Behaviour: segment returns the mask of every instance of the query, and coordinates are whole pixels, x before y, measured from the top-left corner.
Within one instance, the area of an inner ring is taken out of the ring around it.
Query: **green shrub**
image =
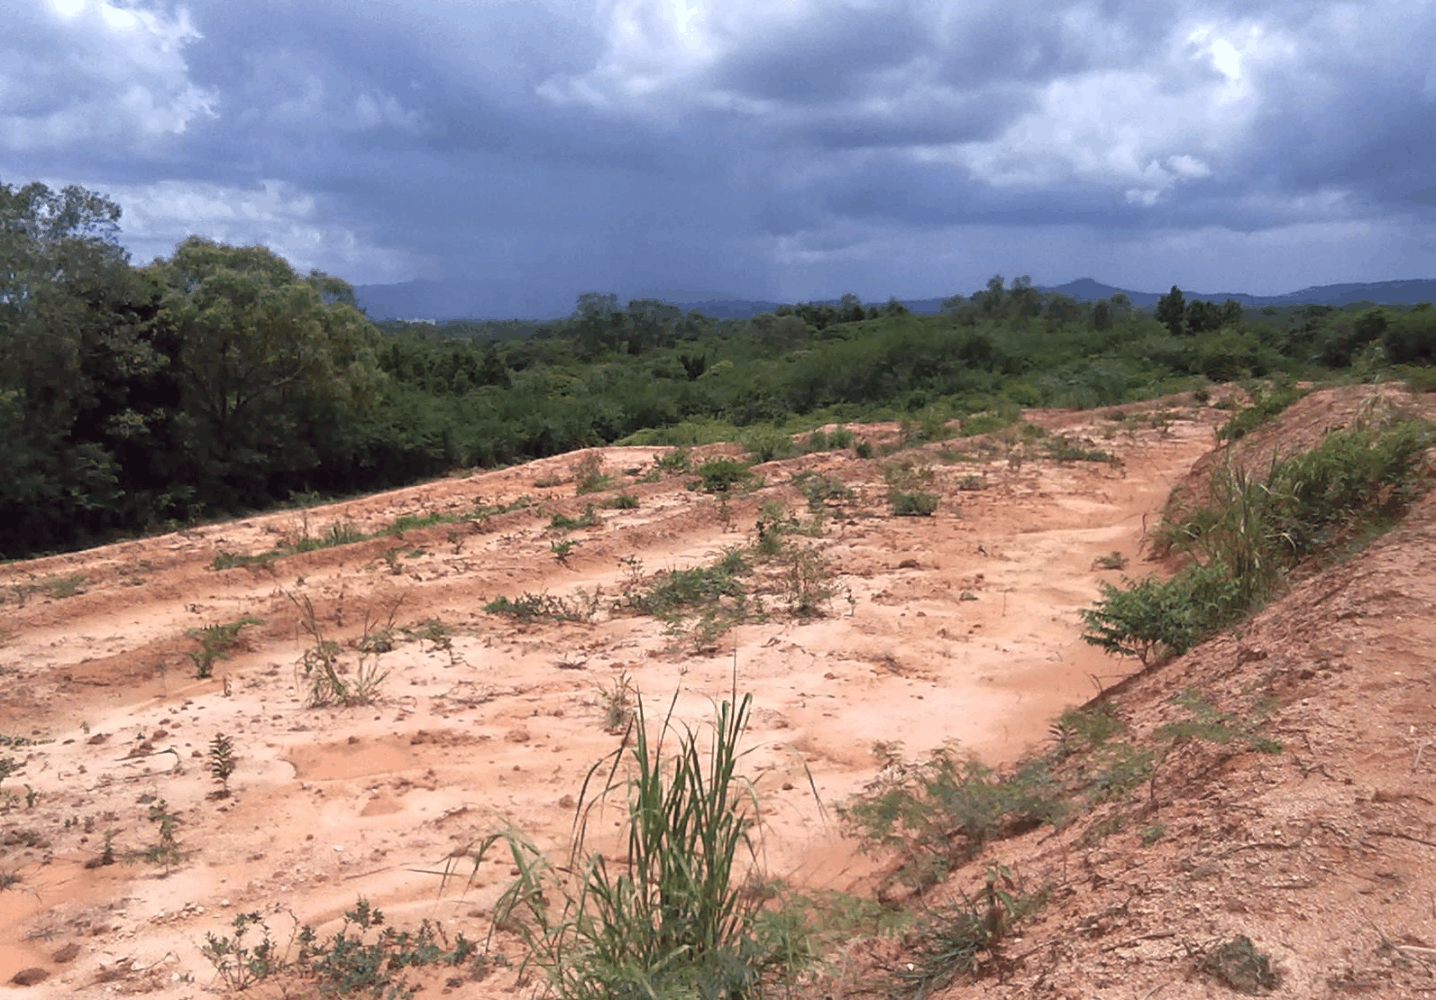
[[[699,477],[697,488],[708,493],[726,494],[736,487],[740,487],[752,482],[755,476],[746,464],[736,459],[725,457],[716,457],[704,461],[696,470]]]
[[[603,491],[611,486],[611,477],[602,472],[602,457],[597,451],[587,453],[573,465],[572,472],[576,485],[576,495],[583,495]]]
[[[983,958],[995,952],[1003,940],[1019,922],[1039,908],[1045,901],[1045,893],[1021,893],[1007,866],[993,865],[987,870],[985,891],[975,897],[962,893],[960,902],[941,906],[930,912],[918,931],[919,941],[910,958],[896,972],[903,1000],[920,1000],[948,987],[964,976],[976,976],[987,963]]]
[[[852,446],[854,439],[853,432],[845,426],[839,425],[827,435],[827,450],[842,450]]]
[[[590,503],[586,505],[584,512],[579,518],[570,517],[561,513],[555,513],[550,517],[549,529],[567,531],[593,527],[599,523],[599,518],[594,505]]]
[[[690,465],[690,458],[688,449],[684,447],[679,447],[665,453],[653,455],[654,468],[661,473],[683,473],[689,471]]]
[[[935,493],[920,491],[894,491],[889,492],[889,501],[892,513],[896,516],[931,516],[938,508],[940,497]]]
[[[758,464],[790,457],[794,454],[796,450],[790,437],[786,434],[774,428],[758,428],[750,431],[743,436],[742,444],[749,453],[754,464]]]
[[[1240,600],[1241,588],[1223,564],[1215,563],[1188,567],[1167,581],[1151,578],[1119,588],[1102,581],[1102,596],[1095,607],[1081,612],[1085,625],[1083,639],[1112,653],[1135,656],[1145,664],[1166,656],[1183,653],[1207,635],[1231,623],[1245,608]]]
[[[973,414],[962,419],[960,425],[962,435],[969,437],[989,433],[1009,427],[1021,419],[1021,410],[1016,404],[995,410]]]
[[[747,571],[740,554],[736,560],[730,558],[714,566],[668,571],[659,574],[656,580],[643,592],[631,594],[627,602],[633,610],[660,618],[668,617],[676,612],[715,603],[725,598],[741,602],[747,593],[737,575]]]
[[[794,475],[791,481],[805,497],[810,511],[817,512],[823,509],[828,501],[841,501],[853,499],[854,491],[840,479],[811,471],[803,471]]]

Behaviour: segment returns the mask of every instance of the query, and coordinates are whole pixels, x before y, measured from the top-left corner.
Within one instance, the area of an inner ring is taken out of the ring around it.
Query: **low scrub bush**
[[[755,465],[771,461],[792,457],[798,451],[791,438],[785,433],[775,428],[758,428],[743,434],[742,443]]]
[[[696,470],[699,478],[694,487],[708,493],[727,494],[735,488],[740,488],[751,484],[755,477],[751,470],[742,462],[736,459],[724,457],[707,459]]]
[[[940,502],[940,497],[934,493],[923,491],[903,491],[895,490],[889,493],[889,502],[892,513],[896,516],[930,516],[936,512]]]
[[[313,707],[336,705],[347,707],[370,704],[377,700],[388,671],[380,667],[380,654],[360,652],[357,666],[352,671],[342,662],[343,652],[338,643],[326,639],[309,595],[293,596],[288,597],[300,612],[300,629],[310,637],[311,645],[302,652],[296,668],[299,686],[306,691],[308,706]]]
[[[216,978],[232,991],[243,991],[264,980],[300,981],[309,985],[304,994],[327,998],[367,997],[373,1000],[395,1000],[412,997],[419,986],[408,979],[407,970],[434,965],[477,967],[482,961],[477,945],[458,933],[451,943],[441,927],[425,919],[413,933],[386,926],[383,913],[362,897],[345,913],[342,927],[331,936],[321,938],[310,925],[298,926],[287,945],[280,946],[260,912],[238,914],[231,923],[232,934],[207,933],[200,952],[215,968]],[[289,958],[295,944],[299,944],[295,958]],[[291,995],[289,988],[281,988],[282,995]]]
[[[1035,911],[1046,901],[1046,892],[1023,892],[1006,865],[993,865],[987,869],[984,890],[974,896],[962,891],[960,901],[933,910],[918,931],[919,941],[910,958],[896,973],[901,995],[906,1000],[919,1000],[946,988],[965,976],[974,976],[982,970],[985,957],[993,955],[1018,923]]]
[[[852,499],[855,491],[840,479],[810,471],[804,471],[794,475],[790,481],[803,495],[810,510],[815,513],[821,510],[830,502],[840,502]]]
[[[612,478],[602,472],[602,455],[598,452],[594,451],[586,454],[573,464],[572,473],[576,486],[576,494],[581,495],[599,492],[608,489],[612,482]]]
[[[897,850],[903,859],[893,877],[919,890],[931,886],[956,867],[978,855],[987,842],[1045,824],[1060,824],[1069,806],[1043,758],[1027,762],[1013,772],[1004,774],[949,747],[940,749],[929,760],[909,767],[888,768],[860,795],[839,810],[844,822],[867,842]]]
[[[577,605],[563,598],[543,592],[538,593],[526,592],[513,600],[502,595],[488,602],[483,609],[486,613],[508,615],[528,625],[541,620],[558,621],[580,621],[585,619],[585,614]]]
[[[567,531],[593,527],[599,523],[599,517],[594,505],[590,503],[586,505],[584,513],[576,518],[559,513],[555,513],[550,517],[549,529]]]

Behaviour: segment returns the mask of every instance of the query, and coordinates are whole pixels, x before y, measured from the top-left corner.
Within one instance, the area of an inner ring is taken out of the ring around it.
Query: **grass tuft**
[[[532,843],[514,834],[491,836],[475,851],[475,872],[485,852],[496,844],[506,844],[518,876],[495,907],[495,924],[517,929],[525,940],[526,960],[544,971],[552,994],[562,1000],[607,1000],[614,997],[744,997],[758,992],[766,979],[789,977],[795,959],[807,955],[794,924],[765,918],[765,896],[748,888],[760,871],[759,806],[755,785],[737,773],[752,707],[751,695],[719,704],[708,738],[674,721],[671,707],[653,740],[641,699],[636,701],[624,745],[589,770],[575,814],[574,837],[565,865],[552,866]],[[624,845],[617,859],[593,849],[590,836],[606,806],[616,800],[623,811]]]

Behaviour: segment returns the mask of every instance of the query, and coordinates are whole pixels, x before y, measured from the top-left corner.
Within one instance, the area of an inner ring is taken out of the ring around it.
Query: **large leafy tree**
[[[0,483],[0,552],[20,552],[62,545],[121,526],[138,526],[183,508],[184,492],[167,489],[166,457],[172,452],[178,401],[172,366],[177,344],[161,313],[158,288],[134,272],[117,240],[120,207],[99,194],[73,186],[57,192],[37,182],[20,188],[0,184],[0,425],[0,463],[7,471]]]
[[[180,244],[171,258],[154,262],[147,271],[165,289],[165,302],[182,344],[177,362],[188,408],[200,425],[205,467],[232,488],[226,502],[253,502],[281,482],[298,482],[322,464],[323,453],[345,429],[345,417],[374,396],[383,381],[375,358],[376,330],[355,307],[352,289],[341,281],[317,271],[301,278],[283,258],[262,247],[235,247],[192,236]]]

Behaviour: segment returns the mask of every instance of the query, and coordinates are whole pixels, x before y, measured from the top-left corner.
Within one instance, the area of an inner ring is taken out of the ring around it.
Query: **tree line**
[[[272,251],[189,237],[169,257],[133,267],[118,242],[120,206],[84,189],[0,185],[0,457],[0,556],[12,558],[284,503],[299,496],[338,495],[402,485],[457,468],[500,465],[616,441],[680,441],[697,427],[812,426],[830,420],[892,419],[926,411],[950,416],[1020,405],[1098,406],[1215,380],[1377,363],[1429,364],[1436,350],[1436,309],[1302,307],[1243,312],[1239,305],[1186,302],[1175,287],[1150,316],[1119,295],[1093,304],[1037,290],[1025,276],[945,300],[940,315],[914,316],[894,300],[873,307],[847,295],[838,304],[797,303],[746,319],[717,319],[654,301],[585,292],[568,318],[554,322],[371,323],[358,309],[349,284],[315,270],[302,275]]]

